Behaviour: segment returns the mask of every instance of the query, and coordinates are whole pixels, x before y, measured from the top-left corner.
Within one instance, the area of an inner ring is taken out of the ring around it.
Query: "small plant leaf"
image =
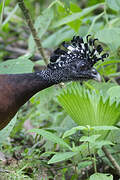
[[[48,8],[41,14],[43,15],[38,16],[35,22],[35,25],[34,25],[37,31],[39,38],[41,39],[44,34],[47,30],[53,18],[53,10],[52,8]],[[29,38],[29,48],[31,51],[32,53],[35,49],[35,43],[33,39],[32,34]]]
[[[2,144],[10,134],[16,122],[17,116],[18,115],[16,115],[5,128],[0,131],[0,145],[2,145]]]
[[[53,47],[54,48],[60,44],[65,40],[67,40],[71,38],[75,35],[75,32],[71,29],[68,27],[63,27],[55,32],[54,33],[54,34],[48,36],[50,37],[48,37],[44,40],[42,44],[44,48],[49,48]]]
[[[63,153],[58,153],[51,158],[48,162],[48,164],[56,163],[59,162],[69,159],[77,154],[77,152],[67,152]]]
[[[56,154],[57,153],[55,152],[48,151],[43,153],[39,156],[42,156],[47,157],[51,155]]]
[[[102,135],[96,134],[98,135],[92,135],[88,137],[89,136],[82,136],[80,139],[81,142],[88,141],[86,142],[91,142],[92,143],[96,141],[96,139],[97,139]]]
[[[58,137],[54,134],[45,130],[41,129],[33,129],[28,132],[33,132],[37,134],[41,135],[46,139],[54,143],[56,143],[65,147],[66,147],[71,150],[71,147],[66,143],[65,142],[63,139]]]
[[[100,41],[108,45],[111,50],[113,51],[117,50],[118,46],[119,48],[120,37],[120,33],[119,28],[117,28],[111,27],[113,28],[105,28],[101,30],[99,30],[96,34],[96,36],[99,40],[100,38]]]
[[[85,130],[87,128],[83,126],[78,126],[76,127],[75,127],[67,131],[63,134],[63,138],[65,138],[72,135],[76,133],[76,131],[81,130]]]
[[[95,148],[99,148],[98,149],[102,148],[102,146],[107,145],[114,145],[111,141],[105,140],[100,140],[102,141],[97,141],[95,144]]]
[[[113,176],[109,174],[97,173],[94,174],[90,176],[90,180],[113,180]]]
[[[0,66],[0,74],[5,74],[3,73],[7,74],[11,74],[22,73],[27,73],[32,72],[33,67],[34,63],[29,60],[30,55],[24,55],[26,56],[22,56],[18,58],[13,60],[9,60],[1,63]]]
[[[114,86],[116,87],[112,87],[107,91],[107,95],[108,93],[111,98],[116,100],[117,102],[117,100],[120,101],[120,86]]]
[[[93,6],[83,9],[82,12],[73,13],[72,15],[69,15],[63,18],[54,24],[54,28],[58,27],[62,25],[67,24],[71,22],[77,20],[75,19],[79,19],[85,16],[97,8],[104,3],[100,3],[102,4],[97,4]]]
[[[110,8],[115,11],[119,12],[120,10],[120,4],[119,0],[113,0],[115,1],[111,0],[106,0],[106,2],[109,7]]]
[[[86,167],[92,165],[92,161],[83,161],[85,162],[80,162],[78,165],[78,169],[81,169]]]

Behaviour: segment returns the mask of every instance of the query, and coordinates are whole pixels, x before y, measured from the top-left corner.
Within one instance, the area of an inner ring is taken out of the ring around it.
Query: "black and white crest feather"
[[[101,54],[103,50],[102,46],[100,45],[95,46],[95,41],[99,40],[97,39],[93,39],[89,37],[92,35],[88,35],[86,38],[86,42],[84,42],[83,38],[79,36],[74,36],[72,40],[69,42],[64,42],[61,44],[61,48],[57,48],[53,53],[50,58],[50,65],[49,63],[48,67],[53,69],[60,68],[61,68],[74,61],[78,60],[82,61],[86,64],[87,68],[91,68],[96,62],[100,60],[104,61],[105,60],[103,59],[108,57],[108,53],[102,54]]]

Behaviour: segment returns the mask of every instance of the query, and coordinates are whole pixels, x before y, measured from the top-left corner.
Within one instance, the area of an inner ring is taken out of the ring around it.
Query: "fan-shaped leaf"
[[[116,124],[120,115],[120,104],[115,101],[117,100],[110,100],[112,99],[108,96],[103,96],[102,92],[97,91],[99,92],[92,91],[92,92],[79,84],[80,83],[73,83],[70,85],[64,90],[62,92],[58,97],[58,99],[61,104],[65,110],[79,126],[84,126],[88,125],[92,127],[96,126],[112,126]],[[97,133],[94,129],[94,133],[92,130],[92,134],[95,133],[100,134],[103,136],[100,138],[104,138],[108,133],[108,131],[106,131],[105,127],[102,128],[104,129],[97,129]],[[110,130],[111,128],[109,127],[108,130]]]

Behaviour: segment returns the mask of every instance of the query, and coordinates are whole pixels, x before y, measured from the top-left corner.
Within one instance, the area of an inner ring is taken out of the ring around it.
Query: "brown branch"
[[[17,0],[19,6],[23,13],[26,20],[27,24],[30,29],[35,42],[39,52],[40,52],[41,55],[46,65],[48,64],[48,59],[46,57],[44,50],[42,46],[41,41],[38,36],[36,29],[35,29],[30,15],[29,11],[26,7],[24,1],[25,0]]]
[[[120,167],[118,163],[116,161],[111,154],[105,147],[104,145],[102,148],[102,149],[106,156],[112,164],[113,166],[116,170],[119,176],[120,176]]]

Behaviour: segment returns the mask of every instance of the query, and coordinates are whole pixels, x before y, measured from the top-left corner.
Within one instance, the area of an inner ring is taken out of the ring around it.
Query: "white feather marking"
[[[95,49],[94,55],[97,55],[98,53]]]
[[[60,56],[56,61],[56,63],[60,61]]]
[[[59,62],[58,66],[61,67],[61,64]]]
[[[81,45],[82,49],[85,49],[85,47],[83,43]]]
[[[67,49],[71,51],[74,51],[76,49],[74,47],[70,46],[68,46]]]

